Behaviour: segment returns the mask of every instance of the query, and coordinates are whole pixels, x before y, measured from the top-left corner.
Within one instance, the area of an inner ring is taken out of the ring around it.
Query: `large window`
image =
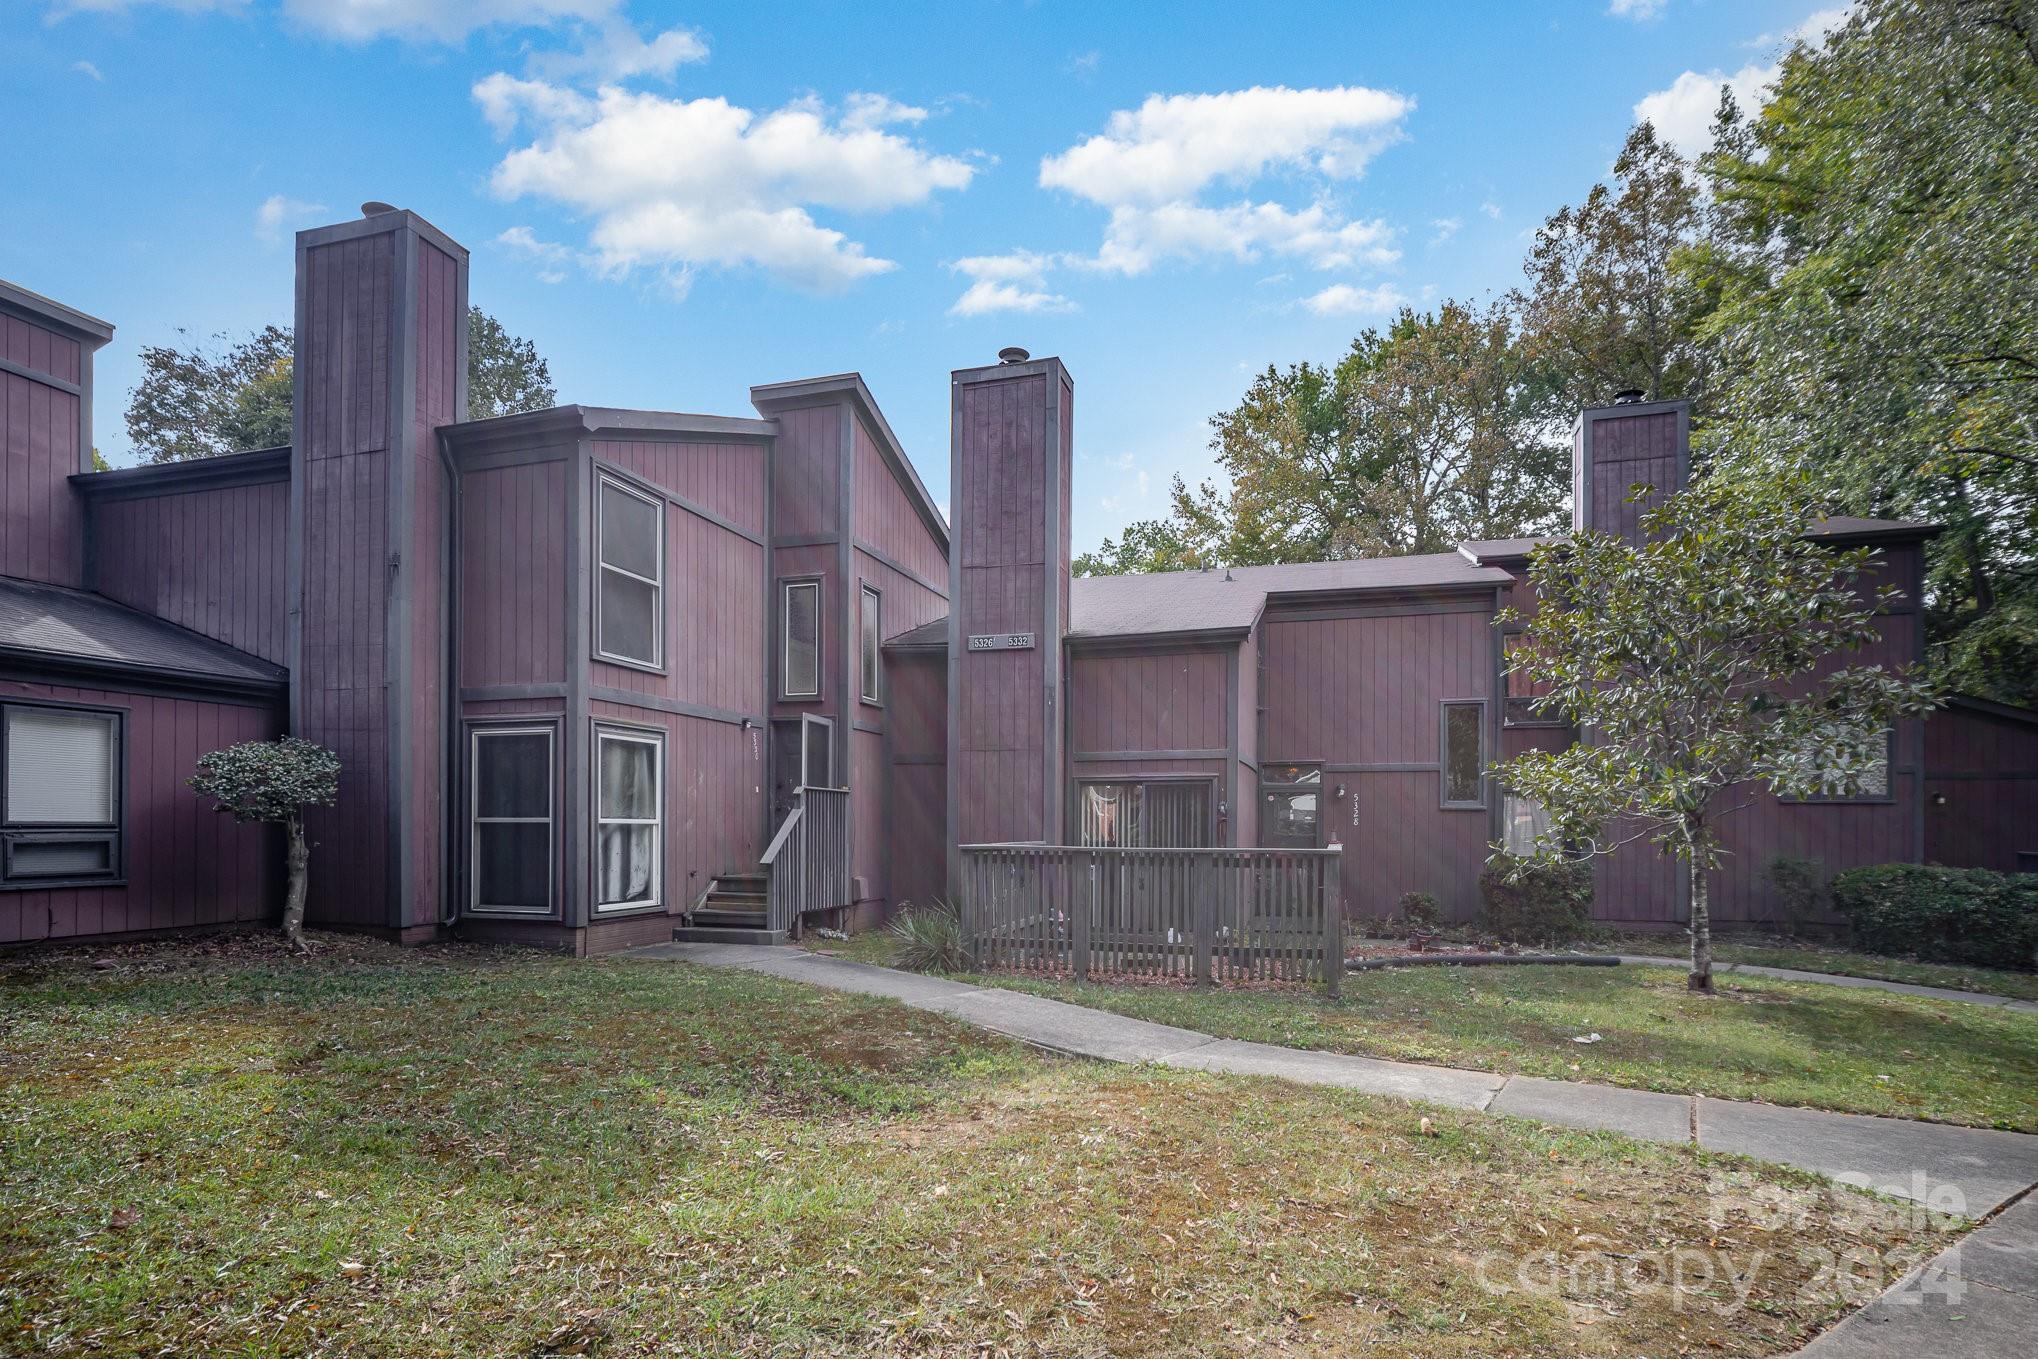
[[[781,670],[782,698],[809,698],[818,697],[821,655],[820,621],[821,617],[821,582],[817,580],[786,581],[782,586],[781,625]]]
[[[1549,815],[1541,804],[1535,800],[1509,791],[1502,796],[1502,843],[1507,853],[1518,856],[1529,856],[1535,854],[1538,840],[1549,834],[1552,824]]]
[[[1315,765],[1262,765],[1260,787],[1260,844],[1268,848],[1314,848],[1318,846],[1321,820],[1322,767]]]
[[[554,779],[552,727],[475,728],[471,733],[470,768],[470,908],[479,912],[549,914],[553,908],[553,801]]]
[[[597,731],[596,846],[596,910],[611,911],[653,906],[661,904],[662,828],[662,774],[663,738],[660,734],[602,728]]]
[[[604,476],[599,481],[598,518],[596,652],[605,659],[656,668],[662,664],[662,582],[664,509],[661,501]]]
[[[1840,771],[1838,752],[1822,746],[1807,750],[1801,754],[1801,762],[1809,768],[1818,786],[1816,791],[1794,801],[1843,803],[1856,802],[1879,803],[1891,800],[1890,768],[1894,747],[1894,730],[1885,730],[1881,735],[1879,757],[1860,771],[1860,780],[1853,790],[1847,791],[1845,775]]]
[[[863,701],[874,704],[880,701],[881,611],[881,594],[877,588],[866,584],[861,587],[860,633],[860,694]]]
[[[4,833],[4,854],[0,854],[0,878],[9,886],[47,886],[57,883],[116,879],[121,873],[122,715],[116,712],[9,704],[4,708]]]
[[[1442,703],[1440,724],[1441,766],[1441,805],[1446,808],[1480,808],[1484,806],[1485,734],[1485,705],[1483,701],[1456,701]]]
[[[1086,781],[1079,784],[1080,844],[1089,847],[1189,848],[1212,844],[1211,784],[1199,781]]]

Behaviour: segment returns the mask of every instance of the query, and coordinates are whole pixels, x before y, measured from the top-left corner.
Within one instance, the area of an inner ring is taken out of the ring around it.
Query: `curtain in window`
[[[653,902],[657,899],[659,838],[658,746],[650,741],[605,736],[600,740],[597,841],[596,845],[598,904],[605,906]]]
[[[1509,792],[1503,798],[1503,844],[1508,853],[1520,856],[1533,855],[1539,838],[1548,834],[1551,828],[1551,819],[1541,804],[1535,800]]]

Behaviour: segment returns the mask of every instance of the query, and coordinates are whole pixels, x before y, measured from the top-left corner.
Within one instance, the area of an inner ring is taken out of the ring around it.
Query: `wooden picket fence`
[[[1175,977],[1206,984],[1259,980],[1320,981],[1333,997],[1339,994],[1343,963],[1338,847],[1316,850],[1091,848],[1027,844],[961,846],[961,924],[977,967],[1016,967],[1086,978],[1099,975]]]

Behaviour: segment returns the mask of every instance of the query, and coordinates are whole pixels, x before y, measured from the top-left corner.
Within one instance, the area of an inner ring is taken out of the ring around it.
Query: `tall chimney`
[[[447,769],[445,708],[450,662],[446,601],[449,575],[448,486],[435,430],[466,418],[467,250],[416,214],[371,202],[360,219],[297,233],[288,650],[292,732],[334,749],[342,763],[339,803],[311,820],[323,866],[312,877],[311,919],[417,937],[433,932],[442,918]]]
[[[993,365],[952,373],[951,489],[954,527],[950,585],[948,770],[949,880],[951,892],[959,885],[958,844],[1004,841],[1060,842],[1062,835],[1063,638],[1069,613],[1072,380],[1057,358],[1034,359],[1008,348]]]
[[[1643,402],[1637,390],[1618,393],[1614,405],[1583,409],[1574,424],[1573,528],[1589,527],[1621,536],[1633,544],[1642,541],[1640,518],[1684,487],[1689,475],[1689,400]],[[1653,486],[1654,494],[1630,503],[1633,486]]]

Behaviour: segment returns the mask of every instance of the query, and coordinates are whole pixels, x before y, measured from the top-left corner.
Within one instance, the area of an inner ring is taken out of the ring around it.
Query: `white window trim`
[[[592,765],[594,786],[591,791],[594,826],[595,871],[588,895],[595,915],[607,915],[662,909],[666,848],[663,824],[665,769],[665,742],[664,733],[640,729],[596,726],[594,759]],[[608,741],[631,742],[651,746],[654,752],[654,814],[652,819],[603,817],[601,806],[601,744]],[[609,903],[600,902],[599,844],[601,829],[611,826],[654,826],[654,854],[652,864],[651,894],[648,898]]]
[[[860,602],[858,652],[860,700],[872,705],[882,705],[882,591],[876,586],[864,581],[860,586]],[[865,647],[869,649],[868,673],[865,672]],[[868,679],[868,688],[863,687]]]
[[[475,726],[469,728],[470,742],[468,798],[469,816],[468,909],[474,913],[549,917],[557,913],[556,858],[555,734],[552,725],[528,726]],[[546,903],[542,908],[485,904],[480,902],[479,841],[482,824],[545,824],[548,828],[546,866]],[[479,813],[479,754],[483,737],[543,735],[546,741],[546,816],[542,818],[518,817],[482,817]]]
[[[653,670],[662,670],[664,665],[663,637],[665,629],[662,576],[665,564],[665,505],[663,501],[614,476],[601,472],[597,477],[596,516],[593,549],[596,563],[594,644],[596,657],[604,661]],[[609,487],[653,507],[656,530],[655,558],[660,573],[658,578],[649,578],[608,562],[602,557],[604,502],[602,492]],[[654,592],[652,650],[654,656],[650,660],[609,652],[604,647],[605,632],[602,611],[601,574],[608,572],[652,586]]]
[[[821,590],[822,582],[820,578],[788,579],[781,584],[780,633],[780,661],[781,699],[813,699],[819,697],[824,663],[823,645],[825,629],[822,614],[824,600]],[[809,690],[796,690],[791,687],[790,636],[790,611],[792,592],[801,589],[814,590],[815,637],[814,642],[814,687]]]

